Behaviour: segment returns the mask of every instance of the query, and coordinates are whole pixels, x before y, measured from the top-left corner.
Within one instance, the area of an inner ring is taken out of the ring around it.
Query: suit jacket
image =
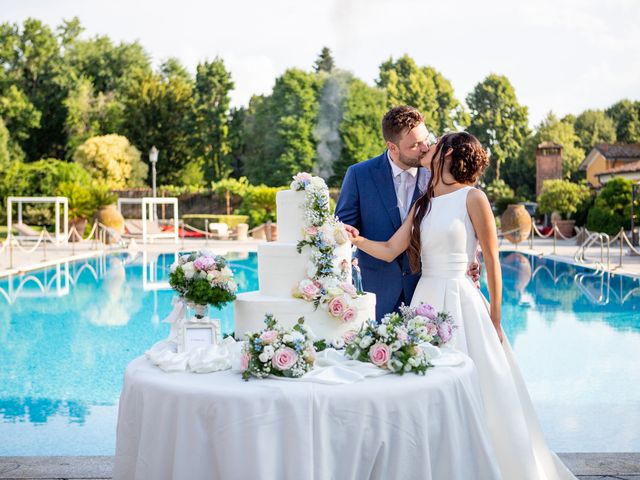
[[[377,241],[387,241],[401,225],[401,217],[386,150],[382,155],[354,165],[348,168],[344,178],[336,208],[336,214],[342,222],[357,228],[364,237]],[[411,273],[407,254],[404,253],[391,262],[377,259],[359,250],[357,256],[361,270],[364,290],[376,294],[376,316],[379,320],[384,314],[394,311],[402,302],[409,303],[421,275]],[[426,188],[430,173],[426,168],[419,168],[415,191],[412,200],[412,205]]]

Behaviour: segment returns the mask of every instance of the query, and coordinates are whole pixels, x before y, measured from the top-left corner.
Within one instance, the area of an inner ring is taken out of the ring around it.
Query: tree
[[[623,143],[640,143],[640,101],[631,102],[627,98],[616,103],[606,110],[606,114],[615,121],[616,129],[616,133],[617,141]]]
[[[546,180],[543,184],[542,192],[538,198],[538,212],[545,214],[550,214],[554,212],[560,213],[564,219],[568,219],[577,212],[578,206],[589,197],[590,193],[589,189],[584,185],[580,185],[564,180]]]
[[[342,146],[339,158],[333,165],[333,175],[328,182],[332,186],[340,186],[345,173],[349,166],[380,154],[385,149],[385,143],[382,137],[380,121],[386,110],[387,101],[385,91],[379,88],[370,86],[358,79],[353,78],[349,85],[342,118],[338,128]]]
[[[500,167],[506,162],[510,162],[516,159],[528,133],[528,111],[526,107],[519,104],[513,87],[507,77],[491,74],[476,86],[466,99],[471,115],[471,123],[468,130],[479,139],[482,144],[490,150],[491,164],[485,176],[486,180],[500,179]]]
[[[129,186],[138,186],[142,184],[147,175],[148,166],[141,161],[140,152],[130,144],[126,137],[114,134],[90,138],[78,147],[74,155],[74,161],[84,167],[91,175],[95,179],[107,185],[113,189],[123,188]]]
[[[579,115],[575,120],[574,125],[575,131],[579,139],[579,145],[585,153],[589,152],[596,144],[603,143],[615,143],[616,139],[616,129],[614,121],[602,111],[598,110],[586,110]],[[566,117],[562,119],[566,123],[570,123]]]
[[[253,146],[247,150],[243,163],[243,174],[248,177],[251,183],[257,184],[262,183],[272,186],[280,186],[289,183],[292,176],[300,171],[313,171],[316,149],[313,132],[318,106],[317,100],[318,80],[315,74],[311,74],[298,69],[290,69],[277,79],[272,94],[268,97],[255,97],[250,104],[249,113],[247,117],[247,134]]]
[[[335,62],[332,55],[331,50],[326,46],[322,48],[322,49],[314,65],[314,69],[316,73],[322,72],[331,73],[335,67]]]
[[[580,163],[584,160],[585,152],[580,146],[580,139],[576,133],[572,124],[557,118],[551,111],[546,118],[538,125],[536,135],[536,146],[542,142],[549,141],[557,143],[563,146],[563,174],[566,179],[570,179],[577,180],[579,176],[578,167]],[[532,155],[535,159],[535,150]]]
[[[8,146],[12,158],[16,160],[23,160],[24,154],[21,145],[28,140],[30,135],[33,130],[39,127],[41,119],[41,114],[29,100],[25,93],[14,85],[9,85],[0,96],[0,119],[3,119],[10,135]]]
[[[593,231],[602,232],[612,235],[617,234],[621,227],[628,229],[630,228],[630,213],[632,198],[632,181],[618,177],[608,181],[603,187],[596,198],[593,206],[588,213],[587,222],[587,228]],[[636,207],[640,207],[640,202]]]
[[[193,82],[180,75],[172,75],[167,78],[155,73],[142,73],[129,83],[121,96],[126,113],[121,131],[140,152],[147,152],[154,145],[159,149],[159,158],[157,164],[158,184],[181,183],[183,169],[194,159],[189,144],[191,134],[189,117],[193,108]]]
[[[222,59],[216,57],[213,61],[201,63],[197,67],[194,92],[194,104],[192,116],[192,130],[191,147],[194,156],[202,159],[207,180],[219,180],[226,177],[232,170],[231,147],[229,143],[229,118],[230,92],[234,86],[230,73],[226,68]]]
[[[9,165],[11,159],[9,153],[9,132],[0,116],[0,174],[4,174]]]

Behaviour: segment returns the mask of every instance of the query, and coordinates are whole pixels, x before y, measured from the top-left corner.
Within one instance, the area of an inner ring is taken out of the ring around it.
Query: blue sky
[[[20,22],[31,15],[55,27],[64,18],[79,17],[86,29],[85,36],[105,34],[116,40],[139,40],[151,54],[156,64],[168,57],[179,57],[193,72],[198,61],[218,55],[225,59],[236,83],[232,98],[234,105],[246,104],[252,94],[269,92],[275,78],[288,67],[310,68],[322,46],[327,45],[333,50],[339,67],[347,69],[372,85],[382,60],[408,53],[421,65],[432,65],[451,80],[458,98],[463,100],[476,83],[492,72],[507,75],[514,85],[519,100],[529,107],[531,125],[537,124],[550,109],[560,115],[579,112],[588,108],[604,108],[621,98],[640,99],[640,0],[634,0],[483,0],[454,0],[435,2],[428,0],[239,0],[232,1],[160,0],[149,1],[123,0],[0,0],[0,21]]]

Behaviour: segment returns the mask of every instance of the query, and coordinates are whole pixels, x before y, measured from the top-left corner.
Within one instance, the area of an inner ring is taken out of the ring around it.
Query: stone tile
[[[84,457],[0,457],[0,479],[49,479],[53,478],[60,479],[99,479],[110,478],[113,470],[113,457],[107,456],[86,456]]]
[[[615,476],[640,476],[640,453],[562,453],[558,455],[575,475],[592,476],[606,475]]]

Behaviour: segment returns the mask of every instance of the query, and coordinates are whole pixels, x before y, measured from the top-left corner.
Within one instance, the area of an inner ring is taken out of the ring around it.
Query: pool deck
[[[36,479],[59,480],[64,479],[85,480],[112,479],[113,457],[109,456],[99,456],[97,457],[0,457],[0,479]],[[580,480],[608,479],[629,480],[640,480],[640,453],[561,453],[559,455],[563,461]]]

